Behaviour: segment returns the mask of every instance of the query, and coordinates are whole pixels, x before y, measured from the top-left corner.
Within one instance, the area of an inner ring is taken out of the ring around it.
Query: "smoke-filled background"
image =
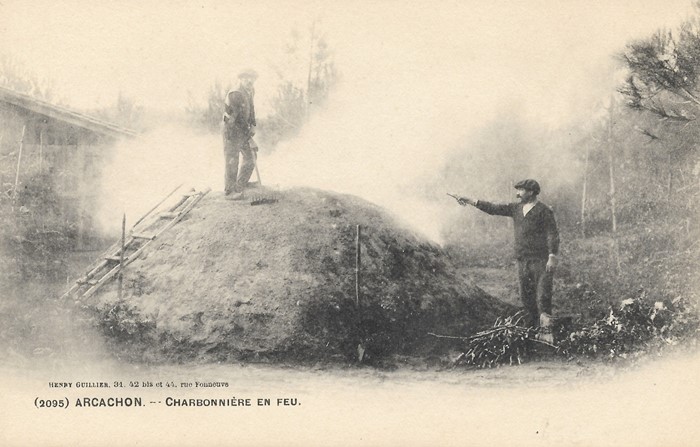
[[[140,138],[118,145],[105,172],[102,223],[116,227],[124,210],[132,222],[162,194],[181,182],[222,187],[223,165],[219,137],[195,135],[177,116],[194,100],[199,102],[214,81],[235,86],[235,74],[243,67],[254,67],[261,75],[256,84],[256,104],[259,118],[271,113],[280,76],[289,81],[306,79],[306,63],[290,64],[287,56],[290,34],[304,35],[313,22],[322,30],[340,76],[322,110],[312,116],[296,137],[282,142],[271,155],[263,149],[259,167],[264,183],[282,186],[307,185],[360,195],[394,211],[434,240],[443,240],[443,224],[454,204],[446,201],[444,192],[461,192],[479,196],[493,192],[483,187],[499,176],[503,182],[555,172],[544,181],[545,191],[571,178],[572,161],[555,143],[529,140],[521,133],[506,134],[518,126],[531,133],[558,130],[587,119],[619,80],[613,55],[630,39],[640,37],[661,26],[676,24],[690,11],[688,1],[604,2],[538,2],[525,4],[468,2],[446,2],[435,5],[418,2],[296,2],[257,3],[223,2],[174,3],[164,7],[160,2],[121,3],[109,2],[8,2],[2,2],[3,49],[54,82],[56,95],[69,106],[87,109],[110,103],[120,94],[133,100],[147,112],[159,110],[161,118]],[[482,158],[494,149],[482,142],[499,138],[508,150],[522,146],[511,161],[511,172]],[[464,163],[459,179],[445,174],[446,164]]]

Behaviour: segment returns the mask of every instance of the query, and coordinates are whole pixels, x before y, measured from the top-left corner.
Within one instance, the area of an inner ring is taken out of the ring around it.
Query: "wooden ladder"
[[[84,299],[90,297],[101,287],[117,275],[121,269],[132,262],[158,237],[180,221],[211,189],[207,188],[206,190],[199,192],[192,190],[185,194],[173,205],[162,211],[154,213],[158,208],[174,191],[148,212],[136,223],[125,237],[124,244],[123,265],[122,261],[122,241],[120,240],[114,244],[97,260],[89,267],[87,273],[77,280],[69,290],[61,296],[61,300],[72,296],[76,299]]]

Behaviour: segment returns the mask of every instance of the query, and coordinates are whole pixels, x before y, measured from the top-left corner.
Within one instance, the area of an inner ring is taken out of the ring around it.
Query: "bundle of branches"
[[[537,331],[533,328],[521,326],[525,313],[521,311],[514,315],[496,320],[492,328],[477,333],[468,337],[455,337],[430,334],[437,337],[459,339],[465,342],[464,350],[454,361],[454,365],[465,365],[480,368],[489,368],[504,364],[521,364],[535,352],[534,348],[535,344],[541,344],[553,348],[554,346],[536,338]]]
[[[618,310],[610,309],[608,316],[597,321],[592,325],[580,328],[561,341],[558,347],[558,351],[570,357],[577,355],[610,359],[625,358],[649,352],[654,349],[661,349],[665,346],[674,345],[687,340],[696,340],[700,326],[697,308],[680,297],[669,303],[648,300],[646,293],[642,291],[636,297],[624,300]]]

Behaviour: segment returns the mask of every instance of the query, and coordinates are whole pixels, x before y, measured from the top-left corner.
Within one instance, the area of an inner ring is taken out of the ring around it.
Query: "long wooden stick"
[[[43,164],[43,138],[44,132],[43,127],[40,131],[39,140],[40,138],[39,153],[39,170],[40,174],[42,172]]]
[[[140,218],[132,227],[133,229],[148,216],[157,208],[178,190],[183,184],[181,183],[159,202]]]
[[[126,223],[126,216],[124,212],[122,223],[122,233],[121,244],[120,257],[118,278],[119,282],[119,299],[121,302],[123,295],[123,267],[124,261],[125,241],[125,237],[126,231],[125,233]]]
[[[590,145],[587,145],[583,175],[582,197],[581,202],[581,233],[582,237],[586,238],[586,212],[587,190],[588,173],[589,167],[590,149]]]
[[[19,152],[16,171],[16,175],[13,192],[12,197],[15,198],[18,185],[19,176],[21,160],[22,157],[23,145],[26,129],[26,125],[23,125],[22,134],[20,142]]]
[[[358,223],[356,227],[356,255],[355,278],[355,286],[356,323],[359,338],[359,342],[357,346],[358,362],[362,364],[366,351],[363,338],[362,319],[362,313],[360,305],[361,293],[361,227]]]
[[[355,294],[355,303],[357,308],[359,309],[360,303],[360,297],[361,275],[360,271],[361,269],[361,247],[360,243],[361,239],[361,226],[357,224],[356,239],[356,255],[355,278],[356,287]]]
[[[258,167],[258,156],[256,152],[255,154],[255,170],[258,183],[259,186],[263,186],[262,185],[261,179]]]
[[[460,336],[453,336],[436,334],[428,331],[428,334],[437,338],[454,339],[458,340],[469,341],[484,337],[492,334],[500,332],[507,329],[517,329],[526,330],[528,329],[521,326],[511,325],[504,325],[488,330],[478,333],[468,337]],[[541,340],[533,338],[528,338],[528,340],[539,343],[547,345],[547,346],[556,347],[556,346],[548,342]]]

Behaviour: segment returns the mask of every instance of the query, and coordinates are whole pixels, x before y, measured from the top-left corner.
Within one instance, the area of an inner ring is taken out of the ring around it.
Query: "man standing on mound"
[[[537,199],[540,189],[538,182],[530,178],[519,182],[514,186],[517,191],[516,197],[520,199],[519,203],[498,204],[462,197],[457,198],[459,204],[465,206],[469,204],[489,214],[511,217],[514,222],[515,244],[515,255],[517,260],[520,294],[523,304],[529,315],[531,326],[549,328],[551,324],[553,279],[553,275],[556,268],[559,245],[559,235],[553,210]]]
[[[254,70],[244,70],[239,74],[240,84],[238,89],[228,92],[224,100],[223,131],[225,166],[225,195],[231,199],[240,199],[255,167],[255,155],[250,143],[255,131],[256,122],[253,98],[255,93],[253,85],[258,76]],[[242,163],[239,170],[239,154],[242,158]]]

